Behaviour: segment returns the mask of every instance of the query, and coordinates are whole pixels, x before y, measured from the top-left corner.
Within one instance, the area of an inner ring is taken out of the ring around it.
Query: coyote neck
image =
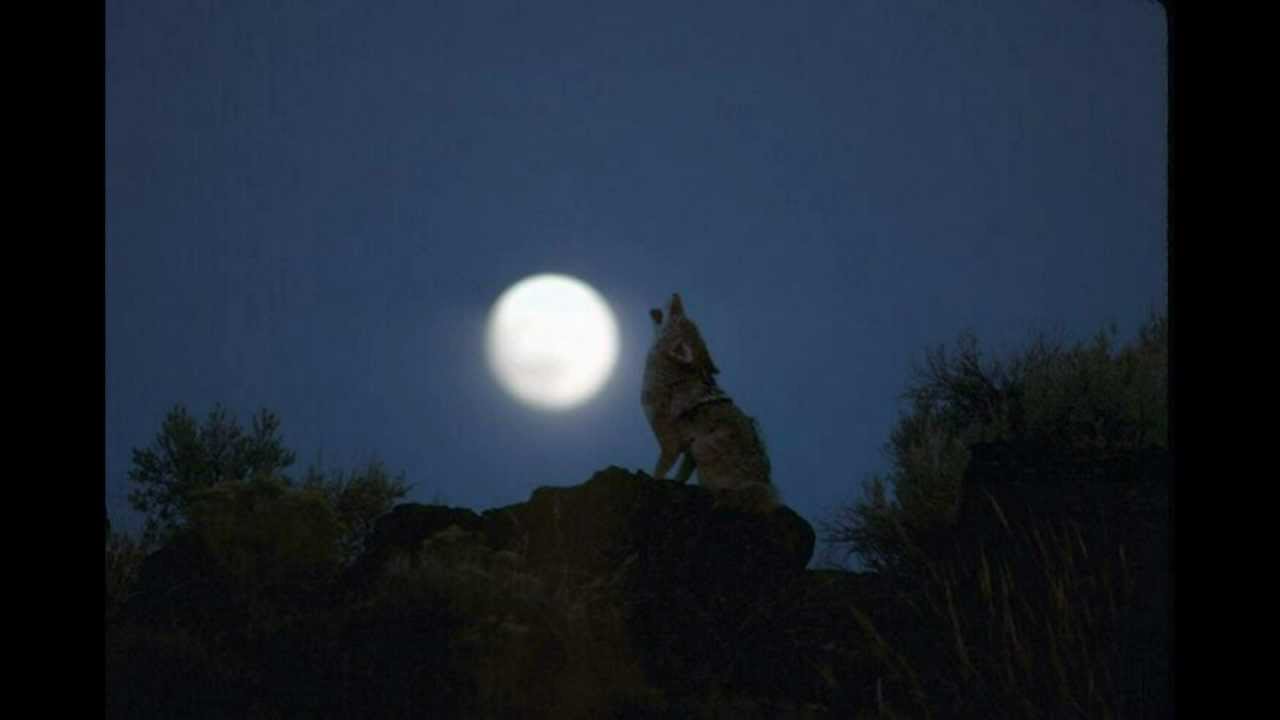
[[[691,403],[686,407],[675,414],[678,419],[685,419],[692,416],[704,407],[714,404],[721,403],[732,403],[732,398],[718,387],[711,387],[702,398]]]
[[[643,387],[642,400],[647,410],[653,413],[658,420],[663,421],[678,418],[702,404],[728,398],[711,377],[690,377],[679,374],[672,375],[658,371],[652,367],[647,370]]]

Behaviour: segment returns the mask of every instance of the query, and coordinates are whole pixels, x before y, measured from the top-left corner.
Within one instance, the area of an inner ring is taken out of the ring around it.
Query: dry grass
[[[902,707],[907,717],[1061,718],[1153,718],[1163,699],[1144,696],[1142,658],[1131,631],[1143,612],[1129,554],[1124,545],[1091,548],[1077,525],[1033,522],[1022,528],[1008,527],[999,548],[980,547],[976,553],[926,561],[915,582],[898,599],[902,607],[909,608],[918,623],[918,634],[894,644],[885,640],[865,614],[857,613],[866,638],[881,660],[887,682],[877,716],[895,717],[892,707]]]

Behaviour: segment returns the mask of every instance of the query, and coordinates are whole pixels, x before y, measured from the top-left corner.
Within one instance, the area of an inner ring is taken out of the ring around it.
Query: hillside
[[[407,503],[380,517],[356,561],[327,576],[295,574],[284,582],[251,581],[193,533],[181,533],[143,562],[129,594],[107,614],[107,708],[109,717],[1043,717],[1059,702],[1074,703],[1091,716],[1161,717],[1167,700],[1167,603],[1167,453],[1158,449],[1138,457],[1056,457],[1017,446],[976,447],[942,585],[911,585],[885,575],[806,569],[816,543],[813,527],[785,506],[764,517],[714,508],[708,492],[611,466],[577,486],[538,488],[526,503],[482,511]],[[998,658],[1012,640],[1003,631],[1019,633],[1017,650]],[[1111,677],[1079,675],[1110,670]]]

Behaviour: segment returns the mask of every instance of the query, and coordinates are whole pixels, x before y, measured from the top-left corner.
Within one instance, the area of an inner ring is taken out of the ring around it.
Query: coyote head
[[[665,316],[669,327],[676,319],[684,317],[684,313],[682,301],[678,293],[674,293],[671,297],[667,304],[665,315],[663,309],[655,308],[650,309],[650,316],[654,323],[656,329],[660,335],[663,330],[663,321]]]
[[[686,315],[681,297],[678,293],[673,293],[664,310],[657,308],[650,309],[649,313],[654,325],[655,333],[655,346],[678,364],[703,368],[713,375],[720,373],[710,357],[696,324]]]

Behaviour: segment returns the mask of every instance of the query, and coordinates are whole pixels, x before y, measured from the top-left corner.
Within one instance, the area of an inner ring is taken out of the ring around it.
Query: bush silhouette
[[[971,445],[995,441],[1082,451],[1135,452],[1146,447],[1166,447],[1168,434],[1168,338],[1166,318],[1157,314],[1148,319],[1132,344],[1116,350],[1113,327],[1098,333],[1092,340],[1067,347],[1040,334],[1020,351],[1003,360],[984,357],[973,333],[963,333],[950,351],[944,346],[928,351],[903,396],[908,408],[893,428],[887,447],[891,467],[886,474],[870,478],[863,497],[835,511],[824,525],[824,540],[875,570],[903,572],[925,560],[917,554],[955,524]]]

